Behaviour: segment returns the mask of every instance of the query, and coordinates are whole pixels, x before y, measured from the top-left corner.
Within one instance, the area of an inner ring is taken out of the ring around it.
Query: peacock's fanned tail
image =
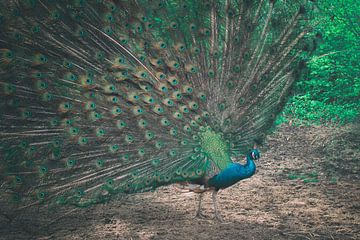
[[[161,1],[153,0],[120,1],[94,0],[10,0],[0,2],[0,151],[1,197],[12,199],[20,208],[38,204],[86,206],[108,200],[113,194],[148,191],[160,186],[200,178],[212,171],[225,168],[233,156],[243,154],[265,135],[282,106],[292,84],[302,71],[307,47],[303,40],[311,37],[307,23],[311,17],[312,1],[259,0],[253,1],[246,0],[200,1],[178,0]]]

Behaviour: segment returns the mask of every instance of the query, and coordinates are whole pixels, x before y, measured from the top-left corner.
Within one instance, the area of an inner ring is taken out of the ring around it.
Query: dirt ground
[[[267,151],[257,163],[257,172],[253,177],[219,193],[218,200],[225,223],[220,223],[212,219],[214,215],[210,193],[205,196],[202,209],[209,219],[194,219],[197,196],[189,193],[185,194],[172,187],[160,188],[156,192],[133,195],[121,201],[115,201],[70,213],[65,217],[57,219],[50,215],[35,214],[14,218],[8,213],[0,214],[0,239],[149,239],[350,239],[360,239],[360,163],[360,137],[347,127],[337,128],[323,127],[297,127],[285,125],[267,139]]]

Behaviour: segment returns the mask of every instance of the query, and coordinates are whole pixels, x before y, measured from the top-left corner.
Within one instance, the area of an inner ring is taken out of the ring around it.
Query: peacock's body
[[[259,157],[257,150],[252,150],[254,145],[262,140],[282,107],[291,86],[304,67],[303,61],[309,48],[302,40],[311,36],[306,23],[310,16],[313,1],[257,0],[190,1],[122,0],[117,1],[97,0],[10,0],[0,2],[0,145],[1,197],[11,199],[18,208],[41,204],[48,207],[55,207],[64,205],[87,206],[109,200],[115,194],[140,192],[175,183],[200,183],[207,189],[220,190],[254,174],[255,168],[253,161]],[[247,154],[247,165],[243,166],[232,161]]]

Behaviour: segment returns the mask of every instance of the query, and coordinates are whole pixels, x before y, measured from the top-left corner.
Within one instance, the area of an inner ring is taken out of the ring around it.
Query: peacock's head
[[[248,158],[250,158],[252,160],[258,160],[260,157],[260,153],[258,149],[254,148],[254,150],[253,148],[249,154],[248,153]]]

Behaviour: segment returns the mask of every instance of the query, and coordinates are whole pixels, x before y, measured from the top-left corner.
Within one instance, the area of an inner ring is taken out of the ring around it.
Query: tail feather
[[[3,191],[22,206],[45,204],[86,206],[107,200],[116,193],[128,193],[152,190],[159,186],[199,179],[220,169],[229,162],[230,156],[220,160],[211,159],[215,154],[205,152],[202,132],[217,132],[228,155],[243,155],[257,141],[262,139],[273,122],[301,68],[297,62],[305,56],[301,47],[301,40],[309,35],[307,24],[312,1],[295,1],[291,4],[285,1],[175,1],[91,1],[69,0],[58,2],[47,0],[14,1],[0,2],[2,20],[0,24],[0,84],[2,101],[0,105],[0,152],[3,157],[0,167]]]

